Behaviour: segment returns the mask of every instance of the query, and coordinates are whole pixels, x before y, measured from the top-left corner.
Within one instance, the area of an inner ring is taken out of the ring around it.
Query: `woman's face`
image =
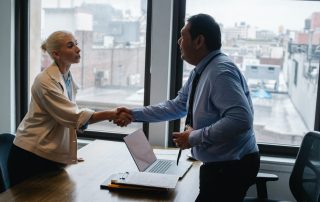
[[[80,61],[80,49],[78,46],[77,40],[71,34],[67,34],[61,41],[61,46],[59,51],[57,51],[58,59],[61,62],[59,63],[63,63],[67,65],[70,64],[79,63]]]

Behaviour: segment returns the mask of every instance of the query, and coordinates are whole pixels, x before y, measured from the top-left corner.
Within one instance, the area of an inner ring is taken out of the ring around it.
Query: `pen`
[[[178,167],[179,160],[181,156],[182,149],[180,148],[178,154],[177,161],[177,165]],[[189,125],[187,125],[189,124],[185,125],[184,131],[186,131],[188,129]]]
[[[178,167],[179,160],[181,155],[182,149],[179,149],[177,160],[177,165]]]

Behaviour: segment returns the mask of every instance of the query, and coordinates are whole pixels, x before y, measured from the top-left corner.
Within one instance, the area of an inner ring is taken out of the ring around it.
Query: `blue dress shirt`
[[[75,98],[72,95],[72,88],[73,90],[72,81],[72,77],[69,71],[68,73],[64,74],[62,74],[63,78],[65,82],[67,92],[69,100],[72,101],[74,101]],[[81,133],[86,129],[88,128],[89,122],[87,121],[83,126],[78,129],[78,132],[82,132]]]
[[[133,113],[134,121],[141,122],[155,122],[179,119],[186,115],[188,108],[188,100],[195,72],[204,69],[196,89],[194,97],[193,118],[193,130],[189,137],[189,142],[192,146],[192,155],[197,159],[204,162],[213,162],[235,160],[240,160],[244,155],[259,151],[258,150],[253,129],[253,109],[249,89],[244,77],[234,63],[225,54],[221,54],[212,60],[206,68],[204,66],[209,59],[221,51],[217,50],[210,53],[197,65],[191,73],[187,81],[178,93],[176,98],[158,104],[140,108],[133,109]]]

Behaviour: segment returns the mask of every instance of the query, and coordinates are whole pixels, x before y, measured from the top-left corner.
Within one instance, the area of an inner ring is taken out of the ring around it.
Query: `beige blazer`
[[[32,95],[29,110],[17,129],[16,137],[14,141],[15,145],[44,158],[64,164],[72,164],[77,162],[77,137],[76,130],[82,127],[90,118],[95,111],[88,109],[79,109],[75,102],[75,96],[78,88],[76,83],[72,80],[72,101],[69,100],[63,77],[58,68],[54,63],[52,65],[40,73],[35,79],[31,91]]]

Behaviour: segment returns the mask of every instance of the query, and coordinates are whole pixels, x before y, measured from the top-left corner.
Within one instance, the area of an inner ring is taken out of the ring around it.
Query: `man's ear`
[[[205,47],[205,37],[201,34],[197,36],[195,40],[195,45],[196,49],[199,49],[203,47],[204,45]]]

